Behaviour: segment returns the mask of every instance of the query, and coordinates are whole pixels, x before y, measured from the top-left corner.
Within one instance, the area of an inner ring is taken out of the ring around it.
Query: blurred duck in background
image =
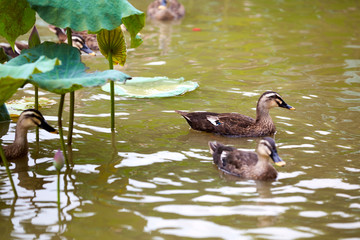
[[[176,0],[156,0],[153,2],[148,6],[147,13],[148,18],[155,20],[162,21],[167,21],[178,20],[184,17],[185,13],[185,9],[183,5]]]

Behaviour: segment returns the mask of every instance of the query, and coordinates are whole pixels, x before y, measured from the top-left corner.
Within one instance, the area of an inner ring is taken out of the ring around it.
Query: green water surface
[[[129,50],[126,65],[114,67],[134,77],[149,77],[164,76],[197,82],[200,88],[181,96],[153,99],[116,98],[116,134],[112,136],[110,128],[110,96],[99,88],[85,89],[76,92],[76,111],[72,158],[75,165],[69,173],[61,175],[61,207],[57,209],[56,172],[52,164],[54,153],[60,146],[57,136],[40,130],[40,145],[35,143],[35,129],[29,132],[29,154],[27,159],[12,163],[13,176],[20,197],[15,201],[4,167],[0,167],[0,239],[229,239],[360,239],[360,186],[359,182],[360,164],[360,129],[360,2],[347,0],[338,1],[282,0],[233,1],[227,0],[181,0],[186,9],[186,16],[180,23],[164,24],[148,22],[141,33],[144,43],[138,48]],[[277,108],[270,110],[277,129],[276,140],[279,155],[288,163],[284,168],[278,168],[279,176],[276,182],[259,182],[229,178],[214,167],[207,143],[214,140],[253,152],[259,138],[228,138],[192,130],[174,110],[195,111],[237,112],[254,117],[257,99],[266,89],[278,92],[288,104],[295,107],[296,111]],[[100,53],[95,57],[82,56],[90,71],[107,69],[108,63]],[[41,110],[49,123],[57,128],[57,105]],[[39,19],[38,27],[43,40],[57,40]],[[11,123],[7,134],[2,137],[4,145],[12,143],[15,132],[15,123]],[[15,95],[14,99],[33,95],[33,87],[27,86]],[[145,11],[151,1],[130,0],[136,8]],[[58,101],[60,96],[41,91],[40,95]],[[66,101],[64,116],[65,133],[67,133],[68,105]],[[1,128],[7,128],[9,124],[1,124]]]

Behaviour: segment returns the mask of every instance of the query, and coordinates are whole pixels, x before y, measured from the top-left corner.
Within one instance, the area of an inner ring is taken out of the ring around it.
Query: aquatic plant
[[[145,21],[145,17],[144,13],[138,10],[125,0],[111,0],[99,2],[95,0],[89,0],[69,1],[55,0],[50,2],[45,0],[22,0],[14,2],[10,0],[0,0],[0,8],[6,8],[0,18],[0,35],[4,36],[13,48],[17,37],[27,32],[35,24],[35,10],[40,17],[48,23],[63,28],[67,28],[69,43],[71,46],[71,29],[78,31],[87,30],[101,34],[102,29],[111,31],[118,28],[122,24],[124,24],[131,37],[131,47],[137,47],[142,43],[142,39],[136,34],[143,28]],[[90,78],[85,71],[85,66],[81,63],[80,57],[73,53],[71,55],[74,59],[67,58],[71,64],[72,68],[80,71],[76,79],[82,81],[73,84],[70,75],[65,75],[56,79],[62,81],[54,81],[54,78],[50,78],[46,82],[48,75],[37,74],[31,77],[31,83],[52,92],[61,94],[58,116],[59,130],[61,141],[62,149],[65,154],[65,159],[68,167],[68,163],[64,143],[62,131],[62,110],[66,93],[70,92],[70,116],[68,145],[71,145],[71,141],[74,111],[74,91],[82,87],[89,86],[97,86],[101,85],[96,80],[108,78],[124,81],[130,77],[118,71],[105,71],[104,74],[95,73]],[[15,60],[12,64],[20,64],[37,59],[29,56],[32,52],[24,51],[22,60]],[[49,43],[45,43],[41,54],[54,56],[58,55],[48,53],[50,50]],[[111,102],[112,129],[114,129],[114,101]],[[56,47],[51,47],[52,51],[60,54],[64,49],[64,45],[57,45],[61,51],[55,51]],[[122,41],[120,46],[121,52],[126,54],[126,48],[125,41]],[[113,46],[109,51],[110,56],[116,56],[114,48]],[[62,67],[55,69],[53,73],[63,73],[61,69],[66,69]],[[113,57],[110,57],[109,63],[112,70],[112,61]],[[16,22],[16,28],[12,27]],[[38,42],[34,39],[34,45]],[[119,34],[118,30],[113,31]],[[112,93],[112,100],[115,98]],[[41,56],[37,53],[36,57]]]
[[[122,24],[124,24],[131,37],[131,47],[137,47],[142,43],[142,39],[136,34],[144,27],[145,21],[145,14],[135,8],[126,0],[111,0],[103,1],[89,0],[69,1],[55,0],[50,2],[46,0],[28,0],[31,6],[39,15],[43,19],[48,23],[58,27],[67,29],[68,39],[68,43],[71,44],[71,29],[78,31],[82,31],[86,30],[91,32],[98,33],[101,37],[102,31],[108,30],[118,34],[120,32],[116,29]],[[74,113],[74,94],[72,91],[70,98],[70,112],[69,135],[71,140],[73,115]],[[114,95],[112,91],[111,98],[111,128],[114,129]],[[125,51],[119,50],[126,53],[126,46],[124,41],[122,45],[114,45],[111,49],[111,56],[116,55],[115,52],[120,52],[114,47],[120,47],[121,50],[125,45]],[[112,69],[111,64],[111,60],[109,60],[110,69]],[[71,141],[67,142],[71,146]],[[118,35],[114,34],[113,37]]]

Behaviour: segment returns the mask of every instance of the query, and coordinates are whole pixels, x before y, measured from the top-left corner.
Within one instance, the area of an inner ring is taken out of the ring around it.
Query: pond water
[[[360,87],[360,1],[309,1],[277,1],[181,0],[188,12],[181,23],[169,25],[148,22],[142,33],[144,42],[139,48],[129,51],[126,67],[115,66],[131,76],[142,77],[164,76],[194,81],[199,84],[199,89],[177,97],[149,99],[116,98],[116,135],[111,135],[109,94],[99,88],[85,89],[76,92],[76,108],[73,153],[74,166],[68,174],[61,173],[61,208],[57,208],[57,175],[52,164],[54,153],[60,146],[59,137],[40,130],[40,144],[36,145],[34,129],[29,132],[30,151],[27,159],[13,163],[11,167],[19,198],[15,201],[4,167],[0,168],[0,239],[271,239],[360,239],[360,151],[359,147]],[[279,174],[278,180],[273,182],[260,182],[230,178],[220,172],[213,165],[207,142],[213,139],[238,148],[254,151],[259,138],[228,138],[190,130],[186,121],[173,110],[236,112],[254,117],[257,98],[266,90],[276,90],[296,111],[277,108],[270,111],[277,128],[276,140],[279,155],[288,163],[284,168],[278,168]],[[91,71],[107,69],[107,62],[100,54],[96,57],[84,56],[83,60]],[[41,110],[49,123],[57,128],[57,105]],[[42,40],[56,40],[40,20],[38,25]],[[2,137],[3,144],[10,144],[14,138],[15,124],[11,123],[7,134]],[[33,95],[32,87],[28,86],[14,95],[14,99]],[[150,1],[131,0],[134,6],[144,12]],[[40,95],[58,101],[60,96],[41,91]],[[66,134],[68,106],[66,101],[64,121]],[[1,124],[5,131],[9,124]]]

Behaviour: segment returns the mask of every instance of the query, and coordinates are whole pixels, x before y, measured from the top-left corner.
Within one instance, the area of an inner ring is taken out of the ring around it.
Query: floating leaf
[[[197,82],[189,81],[184,81],[184,78],[180,78],[172,79],[165,77],[134,77],[130,82],[125,85],[115,84],[115,94],[121,96],[139,98],[148,98],[169,97],[183,94],[186,92],[195,90],[198,86]],[[109,92],[111,87],[107,84],[102,87],[103,91]]]
[[[145,14],[135,8],[126,0],[109,0],[105,1],[91,0],[63,1],[64,0],[28,0],[31,6],[47,23],[63,28],[69,27],[76,31],[82,31],[87,30],[93,32],[97,32],[103,29],[111,30],[116,28],[123,23],[126,27],[130,34],[132,39],[132,48],[139,42],[135,40],[137,33],[145,26]]]
[[[14,48],[15,41],[19,36],[24,34],[28,32],[35,23],[35,10],[31,9],[29,3],[25,0],[0,0],[0,35],[6,38],[10,45]]]
[[[104,85],[109,80],[124,82],[131,77],[117,70],[110,70],[101,72],[87,73],[86,70],[86,66],[80,60],[80,54],[79,50],[66,44],[56,44],[52,42],[45,42],[31,49],[23,50],[21,55],[9,61],[9,63],[19,65],[29,61],[36,61],[36,59],[43,55],[47,56],[48,58],[52,58],[56,57],[61,60],[61,65],[56,67],[51,71],[39,74],[33,74],[29,81],[43,89],[54,93],[61,94],[74,91],[84,87],[92,87]]]
[[[35,97],[22,97],[24,98],[11,100],[6,102],[6,106],[11,116],[19,116],[24,109],[31,109],[35,108]],[[40,97],[38,100],[39,108],[49,107],[57,103],[55,100],[43,97]]]
[[[40,56],[35,62],[29,63],[26,62],[18,65],[18,66],[11,65],[10,61],[6,64],[0,65],[0,105],[10,98],[17,90],[17,89],[25,84],[26,80],[30,78],[33,73],[45,72],[53,69],[55,65],[59,63],[58,59],[49,59],[44,56]]]
[[[34,26],[32,31],[30,35],[28,40],[28,44],[29,48],[32,48],[40,44],[41,43],[39,34],[36,27]]]
[[[114,29],[109,31],[104,29],[100,31],[97,35],[97,40],[99,45],[100,51],[106,58],[108,58],[110,53],[111,53],[113,61],[117,64],[124,65],[126,61],[126,45],[124,36],[120,26]]]

